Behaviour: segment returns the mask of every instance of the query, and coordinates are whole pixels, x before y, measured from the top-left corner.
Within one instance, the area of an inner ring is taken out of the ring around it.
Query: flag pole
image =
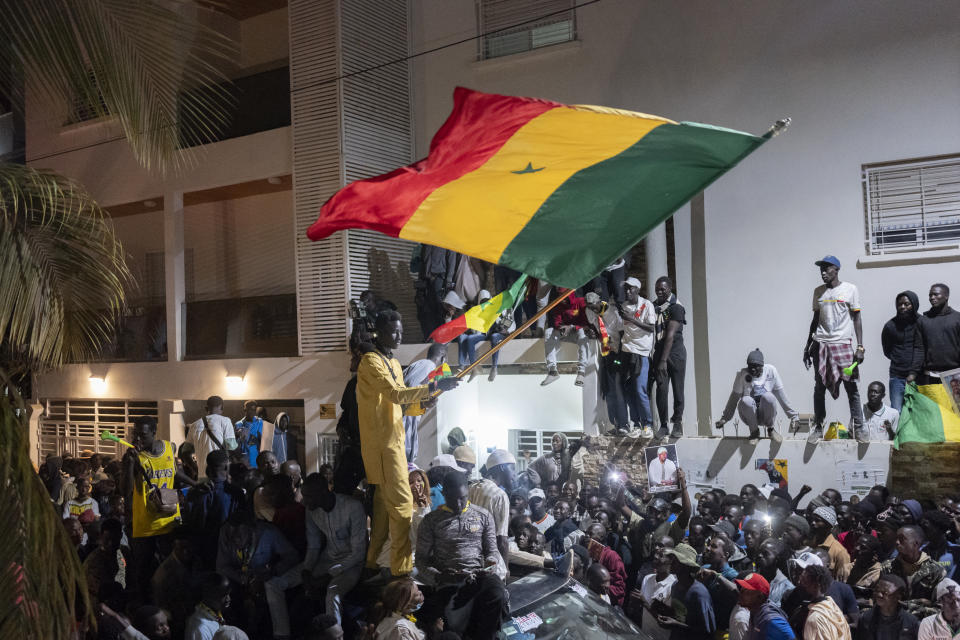
[[[461,379],[475,367],[498,351],[505,345],[535,323],[538,319],[558,305],[562,301],[571,295],[575,290],[571,289],[540,310],[519,327],[502,341],[480,356],[479,358],[456,374],[457,379]],[[435,395],[439,395],[438,391]]]

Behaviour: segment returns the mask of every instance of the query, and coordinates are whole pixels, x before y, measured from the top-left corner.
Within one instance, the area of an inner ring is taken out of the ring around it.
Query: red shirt
[[[562,300],[550,313],[550,323],[553,328],[557,329],[562,326],[585,327],[589,324],[585,313],[586,307],[586,303],[584,298],[576,296],[575,293]]]

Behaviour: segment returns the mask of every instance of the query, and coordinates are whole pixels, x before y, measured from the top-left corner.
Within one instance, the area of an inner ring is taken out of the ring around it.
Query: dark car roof
[[[510,609],[512,614],[540,600],[561,589],[573,580],[569,577],[547,572],[538,572],[520,579],[508,585],[507,588],[510,594]]]

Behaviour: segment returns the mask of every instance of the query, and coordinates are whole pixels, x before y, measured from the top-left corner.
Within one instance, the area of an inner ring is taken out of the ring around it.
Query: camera
[[[356,321],[365,319],[367,314],[364,306],[358,301],[352,298],[349,302],[349,315],[352,320]]]

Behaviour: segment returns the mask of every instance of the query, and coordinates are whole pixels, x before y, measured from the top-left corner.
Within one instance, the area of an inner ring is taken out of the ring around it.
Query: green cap
[[[691,546],[684,543],[680,543],[673,549],[666,550],[666,554],[676,557],[679,562],[687,567],[698,568],[701,567],[697,561],[697,551]]]

